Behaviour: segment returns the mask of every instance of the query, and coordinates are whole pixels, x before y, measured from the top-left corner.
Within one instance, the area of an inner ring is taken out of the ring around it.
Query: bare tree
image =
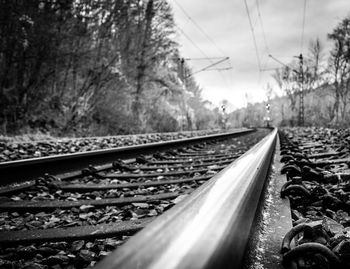
[[[320,86],[325,83],[324,77],[325,73],[324,60],[323,46],[319,38],[315,38],[317,39],[311,41],[309,45],[309,52],[304,62],[304,71],[303,69],[304,77],[304,88],[308,91],[314,90]]]
[[[285,92],[290,102],[290,107],[292,111],[293,114],[295,114],[296,108],[297,97],[299,90],[299,80],[298,75],[291,67],[285,66],[280,69],[276,69],[275,73],[272,76],[275,80],[280,89]]]
[[[333,48],[330,56],[328,70],[330,77],[331,83],[335,84],[334,85],[334,91],[335,99],[332,111],[333,116],[334,115],[336,123],[339,123],[339,115],[344,122],[348,103],[350,89],[349,85],[350,73],[350,17],[347,17],[334,29],[332,33],[328,35],[328,38],[333,41]]]

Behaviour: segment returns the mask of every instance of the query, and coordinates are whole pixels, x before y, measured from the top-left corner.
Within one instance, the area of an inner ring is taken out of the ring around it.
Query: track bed
[[[283,257],[285,266],[294,266],[298,268],[350,268],[350,162],[349,139],[350,135],[348,130],[338,130],[305,128],[303,129],[284,129],[281,133],[281,159],[285,164],[281,172],[287,176],[288,181],[281,190],[281,196],[290,199],[294,228],[285,236],[282,246]],[[296,247],[291,247],[291,240],[295,238]]]
[[[4,268],[85,268],[93,265],[121,245],[131,236],[166,211],[190,195],[194,190],[244,153],[267,134],[270,130],[263,130],[238,137],[222,140],[202,141],[198,143],[152,154],[139,155],[96,166],[87,166],[82,170],[56,175],[44,175],[31,181],[1,188],[0,219],[1,226],[0,237],[0,266]]]

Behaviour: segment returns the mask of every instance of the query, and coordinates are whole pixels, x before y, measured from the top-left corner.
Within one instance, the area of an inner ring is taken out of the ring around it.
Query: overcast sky
[[[230,63],[234,69],[223,71],[204,71],[195,75],[196,80],[203,89],[203,97],[217,105],[222,99],[226,99],[233,104],[235,108],[246,106],[247,98],[251,103],[266,100],[266,86],[268,82],[275,84],[271,77],[272,71],[265,71],[259,72],[258,62],[244,0],[217,0],[213,1],[197,0],[170,0],[178,28],[180,48],[183,57],[194,59],[187,61],[194,72],[221,59],[205,60],[195,60],[195,58],[212,57],[230,57]],[[293,57],[301,53],[306,54],[310,40],[319,37],[325,46],[325,54],[331,45],[327,40],[327,35],[342,19],[350,14],[350,0],[306,0],[304,38],[302,42],[304,0],[250,0],[246,0],[252,22],[262,69],[281,67],[278,63],[268,57],[268,53],[286,63],[292,61]],[[225,68],[230,66],[227,61],[214,68]],[[265,32],[266,44],[264,40],[263,32]],[[257,1],[259,1],[259,10],[257,6]]]

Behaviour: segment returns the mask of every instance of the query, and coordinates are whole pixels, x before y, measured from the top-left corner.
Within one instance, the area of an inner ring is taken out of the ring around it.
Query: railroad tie
[[[96,200],[81,200],[75,201],[57,200],[49,201],[51,200],[39,201],[25,201],[5,202],[0,204],[0,211],[26,211],[28,212],[37,211],[54,210],[58,208],[62,209],[66,209],[75,207],[79,207],[83,205],[91,205],[97,207],[105,206],[118,205],[118,206],[128,204],[142,202],[170,199],[176,198],[180,194],[176,192],[171,193],[166,193],[154,195],[140,196],[131,197],[113,198],[104,199]]]

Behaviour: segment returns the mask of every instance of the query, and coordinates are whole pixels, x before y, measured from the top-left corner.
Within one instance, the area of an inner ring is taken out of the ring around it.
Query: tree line
[[[283,96],[273,96],[273,89],[268,83],[265,88],[267,101],[259,103],[251,103],[247,98],[247,106],[233,112],[228,115],[228,121],[233,127],[246,126],[261,126],[266,125],[266,120],[267,114],[266,105],[270,103],[270,118],[274,126],[297,126],[300,100],[300,89],[303,89],[304,103],[304,125],[309,126],[345,127],[350,128],[350,17],[349,15],[339,22],[337,26],[327,36],[329,41],[331,41],[331,49],[327,52],[318,37],[310,42],[307,54],[302,56],[303,60],[302,69],[300,66],[300,58],[295,60],[276,70],[272,75],[272,77],[278,86],[283,92]]]
[[[299,62],[296,60],[276,71],[273,76],[278,85],[285,93],[289,101],[288,107],[284,108],[288,112],[288,116],[282,118],[280,123],[284,125],[298,125],[297,116],[299,109],[300,88],[302,87],[305,98],[305,125],[338,126],[349,127],[350,117],[349,111],[350,87],[350,16],[346,16],[327,36],[332,45],[331,51],[325,52],[319,38],[310,42],[308,53],[304,58],[302,69],[300,69]]]
[[[192,77],[183,75],[192,73],[186,63],[181,63],[181,57],[176,40],[177,34],[171,8],[168,2],[163,0],[30,0],[0,0],[0,133],[11,134],[39,130],[56,134],[97,135],[201,129],[215,128],[222,124],[222,113],[217,109],[212,109],[207,101],[203,100],[200,88]]]

